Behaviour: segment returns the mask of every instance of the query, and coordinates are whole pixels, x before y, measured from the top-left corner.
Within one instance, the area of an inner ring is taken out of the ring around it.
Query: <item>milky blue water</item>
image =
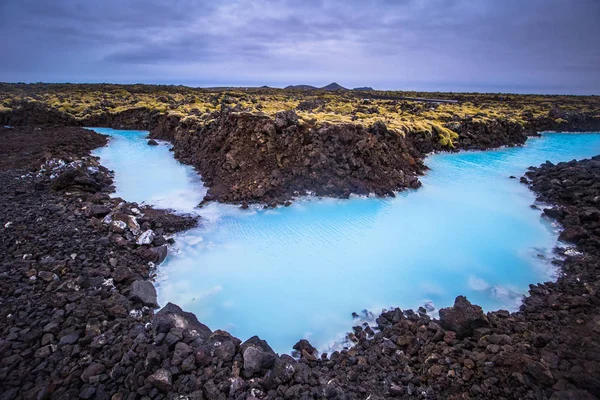
[[[204,218],[203,226],[178,235],[176,248],[159,269],[158,290],[160,303],[173,302],[194,313],[212,329],[226,329],[243,340],[255,334],[266,340],[279,352],[289,352],[297,339],[306,338],[322,350],[331,349],[354,324],[350,313],[368,309],[376,314],[389,307],[414,308],[427,303],[437,309],[451,305],[456,295],[463,294],[486,310],[516,309],[529,284],[555,279],[555,272],[549,262],[557,237],[556,228],[529,207],[535,200],[533,193],[509,175],[522,176],[528,167],[548,160],[556,162],[589,157],[600,153],[600,134],[549,134],[530,139],[524,147],[491,151],[433,155],[426,159],[429,170],[420,189],[401,193],[394,199],[354,198],[348,200],[304,198],[285,208],[243,211],[230,205],[211,204],[198,211]],[[188,212],[205,192],[193,170],[174,161],[166,143],[156,147],[146,146],[145,132],[97,130],[114,136],[109,146],[96,151],[105,165],[116,172],[117,194],[128,200],[143,201]]]
[[[149,204],[162,208],[174,209],[183,212],[192,212],[206,194],[206,189],[194,169],[175,160],[166,142],[159,141],[160,146],[151,146],[147,144],[148,131],[126,130],[115,130],[108,128],[90,128],[95,131],[110,136],[109,145],[95,150],[93,154],[100,157],[103,165],[115,171],[115,182],[116,190],[115,195],[128,201]]]

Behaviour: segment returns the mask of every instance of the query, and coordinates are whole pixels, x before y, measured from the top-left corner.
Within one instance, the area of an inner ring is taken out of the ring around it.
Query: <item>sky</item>
[[[0,0],[0,35],[3,44],[0,59],[0,82],[87,82],[180,84],[192,86],[262,86],[283,87],[292,84],[309,84],[323,86],[334,81],[346,87],[369,86],[379,89],[402,90],[583,94],[600,94],[600,0],[234,0],[230,1],[156,0]]]

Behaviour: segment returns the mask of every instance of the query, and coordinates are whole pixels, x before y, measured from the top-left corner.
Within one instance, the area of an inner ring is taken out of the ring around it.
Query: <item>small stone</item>
[[[44,346],[50,344],[54,338],[54,335],[50,333],[47,333],[42,336],[41,345]]]
[[[79,396],[79,398],[84,399],[91,399],[94,395],[96,391],[96,390],[93,386],[89,385],[84,385],[80,391]]]
[[[127,226],[124,221],[112,221],[110,228],[112,232],[117,233],[124,233]]]
[[[183,338],[183,329],[181,328],[172,328],[167,334],[165,338],[166,343],[170,346],[169,347],[173,346]]]
[[[182,361],[181,367],[184,372],[188,372],[194,370],[196,367],[195,360],[195,356],[191,355],[186,358]]]
[[[80,331],[76,331],[62,337],[59,341],[59,346],[61,346],[73,344],[77,342],[80,336],[81,332]]]
[[[111,210],[109,207],[102,205],[91,205],[86,211],[86,216],[90,217],[103,218],[111,212]]]
[[[146,382],[150,384],[159,390],[163,392],[168,392],[172,388],[172,384],[171,379],[172,375],[170,371],[166,369],[162,368],[155,372],[146,379]]]
[[[444,334],[443,340],[446,344],[451,345],[455,343],[456,341],[456,333],[452,331],[445,331]]]
[[[59,277],[54,273],[47,271],[40,271],[37,275],[39,279],[43,281],[48,283],[59,279]]]
[[[35,357],[40,358],[45,358],[52,354],[52,349],[50,345],[48,345],[46,346],[41,347],[34,353]]]
[[[96,363],[92,363],[84,370],[81,376],[81,378],[84,382],[89,383],[91,377],[99,375],[106,371],[106,367],[102,364]]]
[[[154,232],[150,229],[148,229],[139,236],[136,242],[136,244],[141,245],[148,245],[152,243],[155,237],[155,236]]]
[[[192,350],[189,345],[186,344],[182,342],[178,342],[175,346],[172,359],[171,364],[176,366],[181,364],[185,358],[186,359],[192,352]]]

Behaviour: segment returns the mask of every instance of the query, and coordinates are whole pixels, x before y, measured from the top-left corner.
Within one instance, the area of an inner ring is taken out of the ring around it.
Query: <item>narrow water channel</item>
[[[255,334],[268,341],[277,352],[289,352],[296,341],[305,337],[322,350],[331,349],[353,325],[351,313],[367,309],[376,314],[389,307],[414,308],[425,304],[434,314],[439,308],[451,305],[458,294],[463,294],[486,310],[517,308],[529,284],[555,279],[555,272],[549,262],[557,239],[556,229],[529,206],[536,200],[533,194],[511,174],[519,178],[530,165],[587,158],[600,153],[600,134],[565,134],[549,133],[529,140],[525,146],[491,151],[432,155],[425,161],[430,168],[419,190],[403,192],[393,199],[355,198],[348,200],[306,198],[295,202],[291,207],[268,210],[252,209],[245,211],[231,205],[211,204],[195,211],[204,217],[202,226],[178,235],[176,248],[159,270],[158,287],[160,303],[173,302],[196,314],[201,321],[213,329],[225,329],[243,340]],[[148,147],[145,137],[148,132],[94,129],[112,136],[109,145],[95,152],[106,166],[115,171],[116,194],[128,200],[148,203],[182,212],[191,212],[204,196],[205,189],[193,169],[174,160],[167,143]]]

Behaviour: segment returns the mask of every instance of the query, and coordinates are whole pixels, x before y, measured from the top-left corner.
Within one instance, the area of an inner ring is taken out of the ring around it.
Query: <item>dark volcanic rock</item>
[[[147,281],[140,280],[136,280],[131,284],[129,297],[132,301],[136,302],[140,302],[145,305],[155,308],[159,308],[157,301],[157,294],[156,290],[151,282]]]
[[[312,346],[309,341],[305,339],[302,339],[296,343],[293,347],[293,349],[297,351],[297,356],[299,357],[303,357],[316,356],[317,352],[317,349]]]
[[[158,142],[156,140],[152,139],[148,140],[147,144],[153,146],[158,146]]]
[[[2,144],[0,148],[0,171],[14,168],[31,169],[36,169],[46,162],[52,159],[61,159],[70,160],[87,155],[93,149],[103,146],[107,143],[107,137],[83,128],[43,128],[23,127],[5,128],[0,126],[0,140]]]
[[[93,204],[95,205],[90,206],[86,212],[87,217],[91,217],[102,218],[109,214],[112,210],[111,208],[105,205],[97,204]]]
[[[191,313],[185,312],[179,307],[171,303],[167,303],[154,317],[153,324],[158,332],[166,333],[173,327],[197,332],[202,338],[208,339],[212,332],[208,327],[198,321],[195,315]]]
[[[146,260],[154,263],[157,265],[163,262],[166,258],[168,254],[168,247],[165,245],[158,246],[160,247],[144,248],[139,250],[140,255]]]
[[[559,239],[566,242],[574,243],[576,244],[582,240],[589,238],[589,234],[583,227],[579,226],[571,226],[564,229],[560,234]]]
[[[443,328],[456,332],[458,338],[462,338],[471,335],[475,329],[489,326],[487,318],[480,307],[472,304],[463,296],[458,296],[455,300],[454,306],[449,308],[444,308],[439,311],[440,317],[440,323]]]
[[[166,393],[172,389],[172,373],[167,369],[163,368],[159,369],[147,378],[147,382],[161,391]]]
[[[248,378],[261,374],[272,366],[273,366],[276,360],[276,356],[272,353],[264,351],[260,348],[252,345],[247,347],[243,352],[243,366],[244,376]]]
[[[420,186],[417,176],[425,170],[420,153],[415,150],[402,134],[387,132],[387,129],[375,129],[372,133],[360,125],[346,124],[310,126],[300,123],[294,111],[278,112],[274,120],[268,117],[246,113],[222,113],[212,122],[206,125],[192,126],[180,125],[175,130],[172,140],[176,157],[183,162],[194,165],[202,175],[209,190],[206,199],[227,202],[265,203],[270,204],[284,203],[293,197],[311,192],[321,195],[346,197],[351,193],[364,194],[393,195],[393,191]]]

